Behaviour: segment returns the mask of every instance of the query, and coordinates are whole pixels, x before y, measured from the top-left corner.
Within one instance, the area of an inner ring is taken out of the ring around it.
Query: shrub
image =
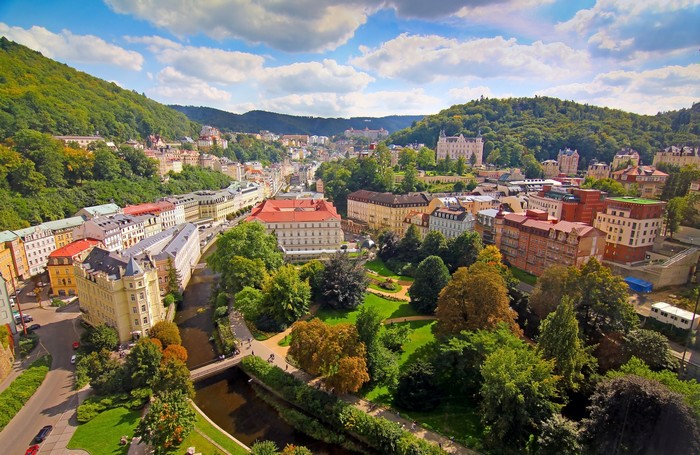
[[[87,423],[99,414],[105,411],[119,407],[126,407],[133,410],[139,409],[143,407],[149,399],[152,394],[152,390],[145,388],[133,389],[129,394],[126,393],[114,394],[103,396],[93,396],[86,399],[77,409],[77,418],[80,423]]]
[[[29,354],[38,343],[40,337],[36,333],[32,332],[28,332],[28,333],[25,337],[23,333],[20,337],[19,345],[20,349],[20,355],[23,357]]]
[[[215,339],[219,352],[230,356],[235,351],[237,344],[236,339],[232,331],[228,320],[219,320],[216,322]]]
[[[214,318],[218,320],[219,319],[223,319],[227,316],[228,312],[228,307],[226,306],[220,306],[222,307],[217,307],[214,312]]]
[[[50,303],[50,306],[53,307],[63,307],[67,305],[65,301],[55,298],[53,298]]]
[[[51,356],[47,355],[35,360],[28,369],[18,376],[0,395],[0,432],[3,429],[31,397],[43,381],[50,368],[51,362]]]

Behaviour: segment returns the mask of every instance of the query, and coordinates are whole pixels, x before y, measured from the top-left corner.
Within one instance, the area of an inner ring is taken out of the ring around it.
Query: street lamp
[[[25,336],[27,336],[27,332],[26,325],[22,312],[18,296],[17,288],[15,284],[13,271],[11,266],[9,263],[7,266],[10,273],[10,277],[14,293],[15,304],[16,304],[18,309],[23,330]]]

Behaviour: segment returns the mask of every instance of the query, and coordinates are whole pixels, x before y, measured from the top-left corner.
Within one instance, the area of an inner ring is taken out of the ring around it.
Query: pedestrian
[[[442,449],[442,442],[439,442],[439,449],[443,450]]]
[[[288,371],[288,364],[285,363],[285,371]]]
[[[412,431],[415,430],[416,426],[416,422],[414,420],[411,425],[411,429]]]

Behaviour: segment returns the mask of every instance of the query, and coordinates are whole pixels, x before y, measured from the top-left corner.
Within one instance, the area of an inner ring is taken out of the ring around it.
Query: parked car
[[[23,319],[25,323],[27,322],[31,322],[33,321],[33,317],[32,316],[28,314],[24,314],[22,318],[21,319],[19,314],[16,314],[15,317],[15,322],[19,324],[22,320]]]
[[[74,354],[75,355],[72,355],[70,360],[71,364],[75,364],[76,362],[76,358],[78,357]]]
[[[72,348],[74,349],[78,349],[80,345],[78,341],[72,343]]]
[[[35,442],[40,443],[44,441],[52,431],[53,427],[52,425],[46,425],[41,429],[35,437]]]
[[[40,447],[40,446],[35,444],[31,446],[26,450],[25,455],[34,455],[38,454]]]
[[[27,328],[29,329],[27,330],[36,330],[40,328],[42,326],[39,324],[33,324]]]

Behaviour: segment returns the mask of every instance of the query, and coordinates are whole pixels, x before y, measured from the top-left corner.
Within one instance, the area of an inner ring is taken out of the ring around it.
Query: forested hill
[[[451,107],[435,115],[427,116],[409,128],[392,134],[389,141],[398,144],[420,142],[434,148],[441,130],[450,135],[476,136],[480,130],[485,143],[484,150],[488,162],[503,165],[519,165],[521,156],[526,153],[533,153],[538,161],[555,158],[559,150],[567,147],[578,150],[581,157],[579,169],[585,169],[592,158],[608,162],[622,147],[631,147],[641,153],[642,163],[651,164],[654,152],[670,145],[700,145],[700,102],[690,108],[649,116],[630,113],[619,110],[586,105],[547,97],[534,98],[482,99]]]
[[[288,115],[262,111],[251,111],[244,114],[236,114],[212,108],[189,106],[171,105],[170,107],[187,115],[192,121],[213,126],[225,131],[234,132],[258,132],[262,130],[267,130],[277,134],[303,134],[327,136],[342,134],[348,128],[361,129],[378,129],[383,128],[390,132],[409,127],[412,123],[423,118],[422,115],[411,116],[405,115],[399,115],[376,118],[371,117],[335,118],[309,117]]]
[[[55,135],[91,135],[97,132],[104,137],[116,140],[140,139],[152,133],[157,133],[169,139],[195,135],[200,129],[184,115],[133,91],[125,90],[114,84],[97,78],[45,57],[33,50],[0,37],[0,140],[13,136],[18,131],[27,128]]]

